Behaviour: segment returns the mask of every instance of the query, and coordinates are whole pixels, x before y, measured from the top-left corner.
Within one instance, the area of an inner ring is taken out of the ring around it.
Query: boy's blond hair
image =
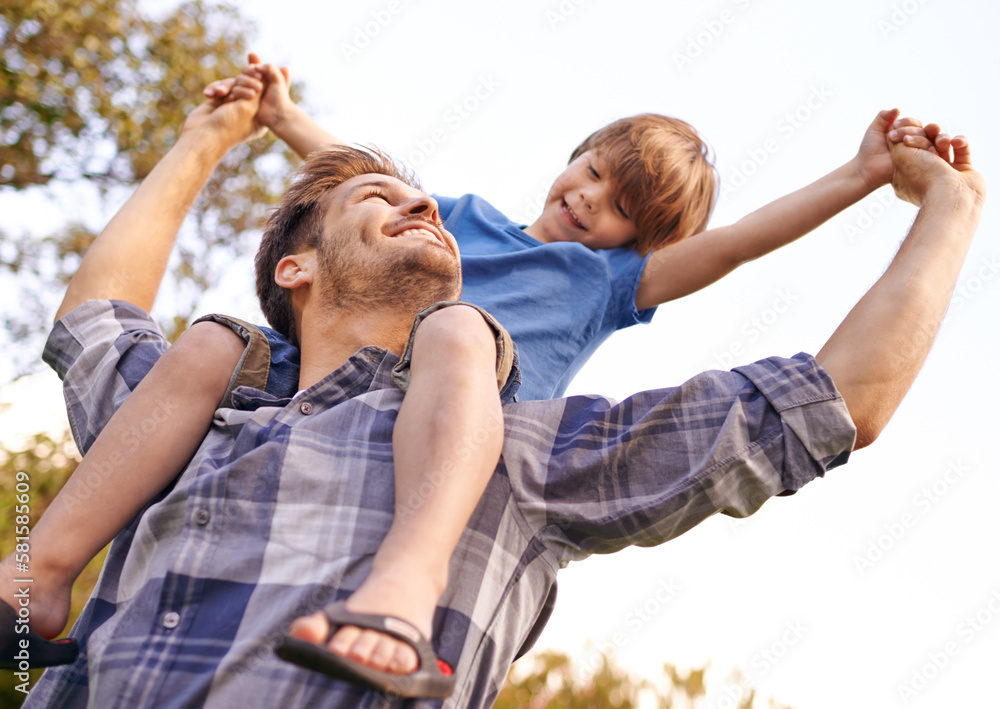
[[[640,114],[618,120],[594,132],[573,151],[570,162],[591,149],[600,155],[606,164],[619,199],[637,230],[634,248],[642,254],[678,241],[705,229],[713,208],[717,192],[717,173],[710,156],[710,149],[690,124],[675,118],[654,114]]]

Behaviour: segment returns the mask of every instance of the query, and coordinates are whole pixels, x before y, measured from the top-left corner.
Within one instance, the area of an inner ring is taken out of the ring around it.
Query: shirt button
[[[180,621],[180,615],[176,612],[168,612],[163,615],[162,624],[165,629],[172,629],[178,626]]]
[[[209,521],[211,517],[210,512],[206,509],[202,508],[197,510],[194,517],[195,521],[198,525],[202,526],[206,525]]]
[[[299,407],[302,414],[307,415],[311,414],[313,410],[313,405],[309,402],[303,402]]]

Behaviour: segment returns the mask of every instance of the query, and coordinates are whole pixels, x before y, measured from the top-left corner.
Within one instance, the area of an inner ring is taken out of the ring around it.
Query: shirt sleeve
[[[653,546],[676,537],[717,512],[739,517],[751,515],[770,497],[794,491],[832,467],[845,463],[854,442],[855,428],[844,403],[831,380],[810,355],[801,354],[791,359],[772,358],[728,372],[704,372],[678,387],[640,393],[619,403],[600,397],[576,397],[548,402],[526,402],[504,409],[508,425],[502,461],[527,524],[563,564],[596,553],[610,553],[631,545]]]
[[[68,415],[73,436],[82,453],[86,453],[100,432],[117,409],[165,351],[168,344],[162,332],[146,312],[134,305],[121,301],[96,300],[86,302],[59,320],[54,327],[46,343],[43,358],[56,372],[63,381]]]
[[[610,324],[614,330],[620,329],[641,323],[650,323],[656,310],[656,306],[640,311],[635,308],[635,300],[641,278],[651,254],[641,256],[631,248],[618,248],[599,251],[606,259],[610,273],[612,288],[612,308],[608,311],[613,320]]]

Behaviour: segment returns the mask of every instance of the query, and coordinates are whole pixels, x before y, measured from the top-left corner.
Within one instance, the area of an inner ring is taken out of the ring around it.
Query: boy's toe
[[[298,618],[293,621],[290,628],[290,636],[299,639],[316,644],[320,644],[325,641],[329,628],[329,624],[325,616],[322,612],[317,612],[307,616]]]

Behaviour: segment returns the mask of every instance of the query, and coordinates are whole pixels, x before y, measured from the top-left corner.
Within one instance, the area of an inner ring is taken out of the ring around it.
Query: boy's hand
[[[894,167],[892,182],[894,190],[899,198],[919,206],[923,204],[928,195],[936,191],[946,194],[958,194],[971,197],[980,204],[985,196],[985,183],[981,175],[972,167],[970,144],[964,136],[950,137],[934,125],[928,127],[934,141],[902,133],[893,136],[894,130],[889,133],[891,156]],[[929,150],[925,142],[931,145]]]
[[[912,117],[899,118],[899,109],[882,110],[866,131],[857,155],[855,159],[859,175],[867,188],[871,191],[890,183],[893,177],[893,163],[889,148],[890,142],[909,136],[911,141],[907,146],[930,149],[939,129],[934,123],[924,127],[920,121]],[[896,134],[895,138],[887,137],[890,131]]]

